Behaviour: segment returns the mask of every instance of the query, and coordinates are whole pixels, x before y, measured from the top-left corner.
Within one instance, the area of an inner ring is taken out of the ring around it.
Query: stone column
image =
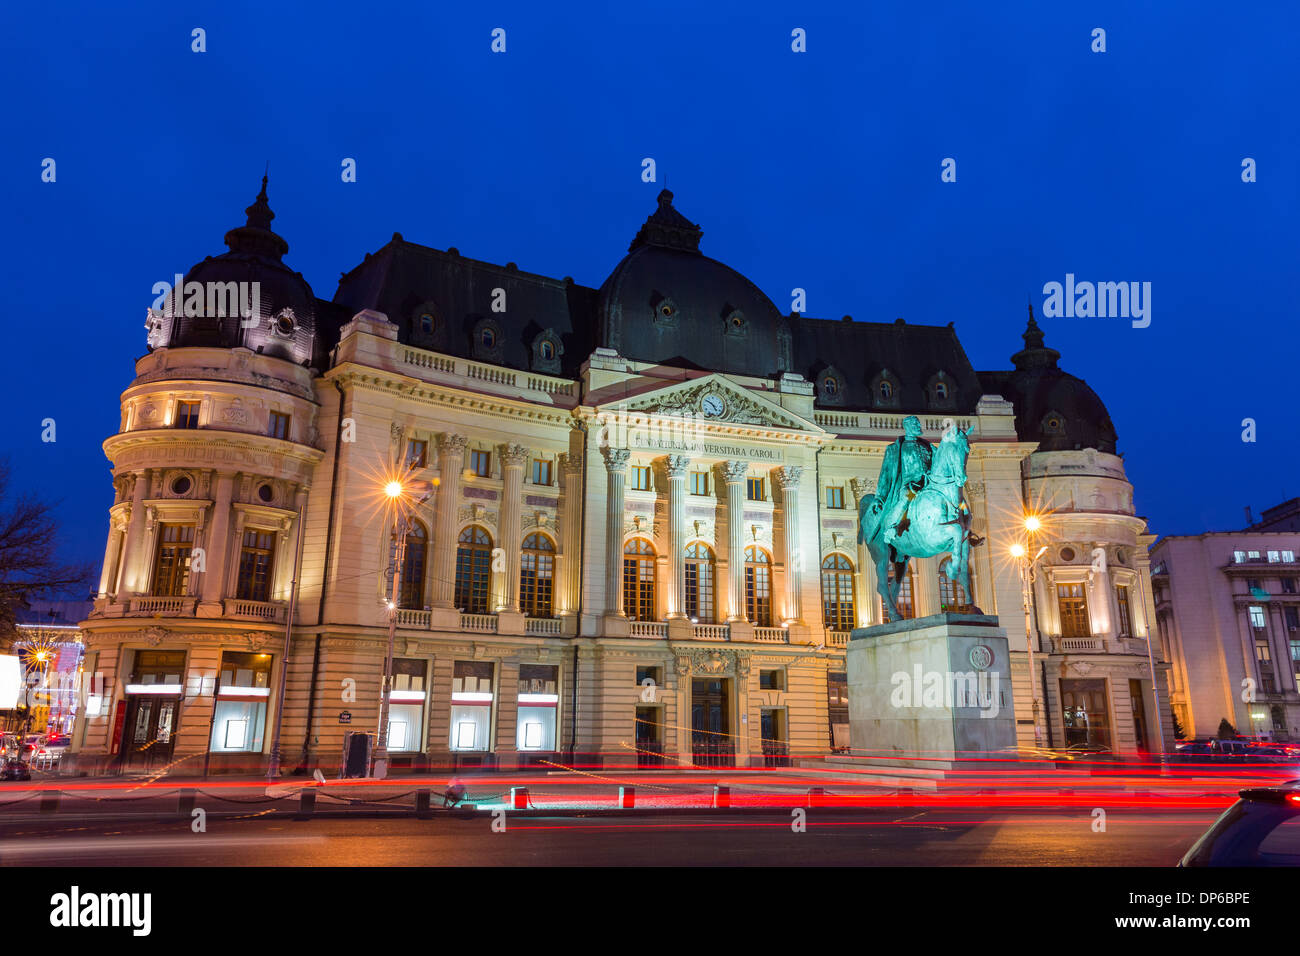
[[[669,490],[669,535],[668,578],[666,591],[667,601],[667,619],[685,618],[685,582],[684,577],[686,528],[685,515],[685,480],[690,458],[685,455],[669,455],[666,461]]]
[[[110,512],[110,526],[97,596],[104,599],[111,593],[115,585],[122,544],[129,521],[131,507],[129,503]]]
[[[202,605],[210,605],[209,610],[219,614],[221,602],[224,596],[226,557],[230,550],[230,514],[234,483],[234,475],[218,473],[215,478],[214,510],[209,533],[205,536],[208,542],[207,571],[204,575],[201,597],[200,613],[205,610]]]
[[[938,576],[939,561],[937,556],[913,559],[915,592],[913,597],[917,618],[939,613],[941,608],[941,600]]]
[[[131,595],[144,593],[148,586],[148,569],[142,569],[142,553],[144,546],[146,511],[144,504],[148,492],[149,474],[147,469],[132,476],[132,498],[129,521],[120,562],[120,579],[114,591],[120,603]]]
[[[499,447],[503,469],[503,493],[501,509],[499,546],[503,548],[505,555],[505,578],[498,612],[519,613],[519,587],[521,551],[522,505],[523,473],[528,454],[528,449],[516,444],[506,444]]]
[[[858,532],[855,521],[854,539],[856,546],[857,569],[855,595],[855,614],[858,622],[855,626],[872,626],[883,623],[877,585],[876,569],[868,548],[866,544],[858,541]],[[862,497],[875,492],[875,480],[854,478],[850,482],[855,498],[855,505],[860,505]]]
[[[743,513],[745,498],[745,478],[749,463],[740,459],[722,462],[720,469],[726,488],[729,537],[728,555],[729,569],[729,613],[726,621],[745,621],[745,589],[744,528]]]
[[[457,512],[460,496],[460,485],[467,438],[456,434],[444,433],[437,436],[439,460],[439,482],[436,494],[436,525],[433,543],[433,608],[453,609],[455,563],[457,544]]]
[[[802,467],[793,465],[775,469],[774,476],[782,491],[782,500],[784,527],[785,600],[784,616],[787,622],[802,624],[800,593],[804,556],[799,543],[798,496]]]
[[[623,617],[622,598],[622,537],[626,472],[631,451],[606,446],[601,449],[607,469],[606,522],[606,579],[605,584],[606,594],[605,607],[607,616]]]
[[[583,460],[581,454],[560,454],[559,465],[563,494],[560,517],[561,542],[559,559],[561,588],[556,601],[557,610],[562,616],[575,614],[578,607],[582,556],[580,552],[582,512],[582,494]]]

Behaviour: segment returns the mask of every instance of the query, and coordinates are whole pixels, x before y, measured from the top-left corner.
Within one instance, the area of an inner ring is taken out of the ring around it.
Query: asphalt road
[[[194,833],[187,822],[141,822],[70,825],[57,821],[16,823],[0,828],[0,866],[516,866],[575,865],[608,866],[773,865],[932,866],[1172,866],[1217,815],[1216,811],[1154,814],[1143,811],[1111,812],[1101,833],[1087,811],[999,812],[910,809],[852,812],[808,811],[806,831],[795,832],[792,818],[775,815],[648,816],[617,820],[607,817],[506,817],[504,832],[494,832],[492,818],[294,819],[284,811],[237,820],[209,819],[206,832]]]

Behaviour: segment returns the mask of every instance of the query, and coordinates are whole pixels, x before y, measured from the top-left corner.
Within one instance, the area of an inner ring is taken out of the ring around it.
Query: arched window
[[[481,341],[484,348],[491,349],[495,347],[496,343],[496,336],[494,331],[489,328],[484,328],[481,333]]]
[[[947,566],[952,560],[951,556],[946,556],[939,561],[938,581],[941,611],[955,613],[967,612],[972,603],[969,596],[959,582],[950,580],[947,573]]]
[[[905,579],[902,582],[896,602],[899,612],[903,619],[912,619],[916,616],[913,595],[914,564],[909,562]],[[888,572],[888,579],[891,583],[895,579],[894,566],[891,561]],[[887,615],[884,611],[882,600],[882,620],[887,620]]]
[[[491,536],[480,526],[469,526],[460,535],[458,541],[454,593],[454,602],[463,613],[478,614],[489,614],[489,600],[492,546]]]
[[[855,626],[855,612],[853,592],[853,568],[850,560],[842,555],[834,554],[827,557],[822,563],[822,580],[823,614],[826,629],[838,631],[852,630]]]
[[[948,385],[941,381],[934,384],[934,394],[937,399],[946,399],[948,396]]]
[[[532,533],[525,538],[522,546],[519,601],[522,612],[528,617],[547,618],[553,617],[553,585],[555,549],[553,543],[545,534]]]
[[[423,526],[417,521],[412,521],[407,531],[405,541],[405,551],[402,562],[399,607],[418,609],[424,606],[424,588],[427,553],[427,535]]]
[[[879,395],[882,401],[888,401],[892,398],[893,392],[892,384],[888,381],[881,381],[879,384]]]
[[[540,342],[539,349],[539,353],[542,359],[550,360],[555,357],[555,351],[554,344],[548,340]]]
[[[760,548],[752,546],[745,549],[745,598],[747,619],[757,627],[772,627],[771,574],[771,565],[769,556]]]
[[[684,572],[685,582],[685,614],[693,620],[702,623],[713,623],[715,619],[715,564],[713,551],[704,543],[696,542],[686,547]]]
[[[652,544],[644,539],[634,538],[625,545],[623,568],[623,612],[631,621],[655,621],[655,554]]]

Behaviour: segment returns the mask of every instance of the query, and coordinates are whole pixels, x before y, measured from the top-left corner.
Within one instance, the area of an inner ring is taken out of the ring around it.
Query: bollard
[[[304,788],[299,791],[300,797],[300,808],[294,819],[300,820],[309,818],[314,814],[316,802],[317,790],[309,788]]]
[[[183,817],[191,817],[196,801],[196,794],[194,790],[190,789],[184,789],[180,791],[178,799],[178,814]]]
[[[808,807],[815,807],[821,806],[824,802],[825,794],[824,788],[820,787],[811,787],[808,793]]]
[[[635,788],[632,786],[620,786],[619,791],[619,807],[623,809],[630,809],[635,807]]]
[[[729,786],[715,784],[713,799],[713,808],[729,808],[731,805],[731,795]]]
[[[415,813],[417,818],[426,819],[431,816],[430,809],[430,804],[431,792],[427,789],[421,789],[416,791],[415,798]]]
[[[510,806],[516,810],[528,809],[529,799],[529,791],[527,787],[512,787],[510,791]]]
[[[40,814],[57,812],[60,796],[60,791],[45,791],[42,795],[40,805]]]

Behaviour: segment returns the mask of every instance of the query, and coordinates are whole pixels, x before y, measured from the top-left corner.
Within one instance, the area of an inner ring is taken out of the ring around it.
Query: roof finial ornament
[[[1044,334],[1037,322],[1034,314],[1032,299],[1028,300],[1028,321],[1022,337],[1025,345],[1024,349],[1011,357],[1016,368],[1043,367],[1054,367],[1061,353],[1046,347],[1044,343]]]

